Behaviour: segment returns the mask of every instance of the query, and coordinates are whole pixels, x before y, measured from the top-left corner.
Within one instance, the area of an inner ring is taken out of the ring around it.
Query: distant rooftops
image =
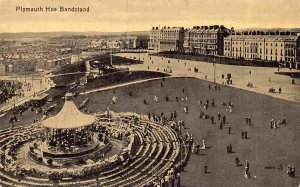
[[[224,38],[228,40],[233,39],[237,40],[240,39],[270,39],[280,41],[296,41],[299,37],[300,36],[290,35],[243,35],[239,34],[241,35],[231,35],[226,38]]]
[[[297,32],[285,31],[281,31],[277,30],[276,32],[276,30],[272,31],[254,30],[245,30],[247,31],[243,31],[233,32],[232,35],[272,35],[270,36],[275,35],[280,35],[280,36],[284,35],[288,35],[297,36],[298,33]]]
[[[161,30],[184,30],[184,27],[171,27],[163,26],[162,28],[158,27],[152,27],[152,30],[158,30],[156,31]]]

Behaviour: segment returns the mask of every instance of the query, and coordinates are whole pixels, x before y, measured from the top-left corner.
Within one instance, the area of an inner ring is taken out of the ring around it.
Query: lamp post
[[[113,49],[111,47],[111,55],[110,62],[111,68],[113,66],[112,61],[112,54],[113,56],[112,52],[113,54]]]

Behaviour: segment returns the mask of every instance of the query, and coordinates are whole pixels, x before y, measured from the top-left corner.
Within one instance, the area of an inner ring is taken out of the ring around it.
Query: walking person
[[[229,144],[229,153],[232,153],[232,146],[233,145]]]
[[[249,163],[247,159],[245,165],[246,173],[248,174],[250,168],[249,167]]]
[[[231,134],[231,125],[229,123],[228,128],[228,134]]]
[[[177,179],[177,187],[180,187],[181,186],[181,182],[180,173],[177,173],[176,177]]]
[[[223,124],[226,124],[226,116],[224,114],[223,119]]]
[[[218,119],[220,122],[221,116],[221,115],[218,111]]]
[[[247,159],[245,165],[245,170],[244,177],[246,178],[250,178],[250,174],[249,171],[250,167],[249,169],[249,163]]]
[[[204,165],[204,173],[207,174],[207,171],[208,167],[206,162]]]
[[[286,120],[284,116],[281,123],[283,124],[281,125],[286,125]]]
[[[240,160],[238,155],[236,155],[235,158],[236,166],[238,167],[240,164]]]

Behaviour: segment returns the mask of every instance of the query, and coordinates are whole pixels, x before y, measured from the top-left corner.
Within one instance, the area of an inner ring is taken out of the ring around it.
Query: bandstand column
[[[86,130],[85,129],[86,135],[87,145],[88,143],[88,131]]]

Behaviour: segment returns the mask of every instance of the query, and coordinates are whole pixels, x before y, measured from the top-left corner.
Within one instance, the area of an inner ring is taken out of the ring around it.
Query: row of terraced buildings
[[[298,33],[286,31],[252,31],[236,32],[232,29],[228,29],[222,25],[214,25],[210,26],[195,26],[189,30],[182,27],[153,27],[150,31],[150,40],[148,45],[148,49],[160,52],[178,52],[199,55],[221,56],[229,58],[249,60],[276,62],[292,68],[300,69],[300,34]]]

